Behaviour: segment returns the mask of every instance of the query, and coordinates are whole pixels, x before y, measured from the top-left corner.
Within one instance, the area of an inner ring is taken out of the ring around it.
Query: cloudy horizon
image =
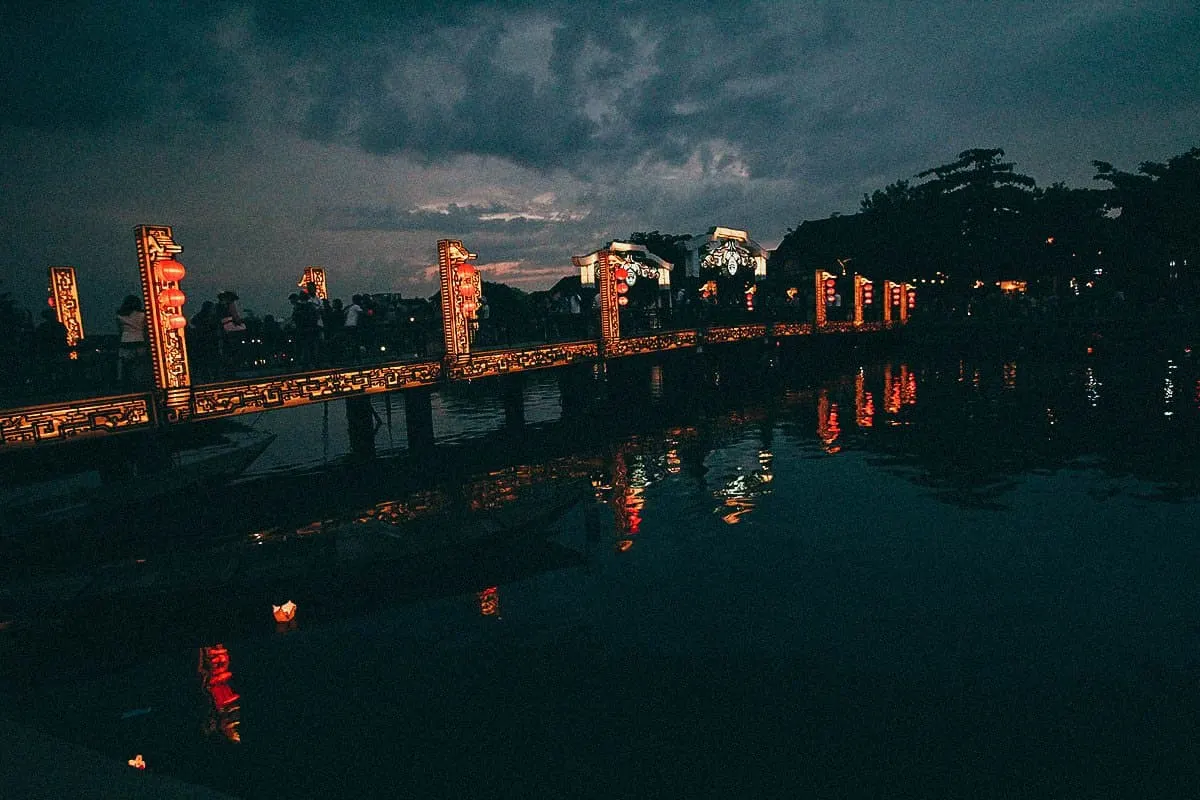
[[[107,332],[120,296],[138,290],[132,228],[139,224],[170,224],[184,250],[189,315],[224,288],[237,290],[247,308],[280,314],[305,265],[325,266],[333,296],[380,290],[425,297],[437,290],[431,271],[438,238],[461,238],[478,256],[484,277],[532,291],[573,272],[569,259],[638,230],[700,234],[715,225],[741,228],[769,248],[802,220],[855,212],[863,195],[976,147],[997,147],[1040,185],[1092,186],[1093,158],[1131,170],[1199,146],[1200,11],[1190,1],[1058,3],[519,3],[511,4],[248,2],[207,7],[141,2],[46,7],[16,3],[0,12],[0,142],[4,146],[0,288],[31,309],[41,303],[50,264],[77,267],[88,332]]]

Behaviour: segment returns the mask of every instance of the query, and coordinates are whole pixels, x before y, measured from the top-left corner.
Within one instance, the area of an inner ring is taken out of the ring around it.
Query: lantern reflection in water
[[[855,400],[856,424],[861,428],[868,428],[873,426],[875,409],[873,394],[865,389],[865,370],[860,367],[855,380]]]
[[[1016,388],[1017,380],[1017,364],[1011,361],[1003,364],[1003,388],[1006,390],[1012,390]]]
[[[499,602],[498,587],[492,586],[484,589],[477,594],[481,616],[499,616]]]
[[[615,531],[618,538],[616,548],[617,552],[626,552],[634,545],[634,538],[640,531],[643,519],[642,513],[646,503],[645,490],[651,481],[645,454],[628,452],[638,444],[630,441],[617,450],[613,458],[613,468],[612,493],[610,501],[614,516]]]
[[[736,474],[727,480],[721,489],[714,493],[721,504],[717,510],[722,521],[729,525],[737,524],[757,507],[758,498],[768,495],[772,492],[773,472],[773,453],[767,449],[760,449],[757,453],[757,469],[747,474],[740,467]]]
[[[915,374],[910,369],[907,364],[900,364],[901,401],[903,405],[916,405],[917,382]]]
[[[822,441],[826,453],[833,454],[840,452],[841,448],[837,441],[841,433],[838,405],[830,400],[827,390],[822,389],[818,398],[817,407],[818,422],[817,427],[818,438]]]
[[[1092,367],[1086,368],[1085,393],[1090,407],[1097,408],[1100,397],[1100,389],[1103,385],[1096,377]],[[1200,392],[1200,383],[1198,383],[1198,392]],[[1198,399],[1200,399],[1200,393],[1198,393]]]
[[[228,685],[232,675],[230,667],[230,657],[227,649],[223,644],[200,648],[199,671],[202,687],[209,699],[209,709],[205,732],[212,733],[219,731],[230,742],[240,742],[240,696]]]

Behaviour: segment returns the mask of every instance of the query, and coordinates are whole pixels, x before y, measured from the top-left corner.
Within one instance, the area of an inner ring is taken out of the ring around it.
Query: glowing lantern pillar
[[[891,281],[883,281],[883,319],[885,326],[891,326],[893,315],[893,306],[896,302],[899,285]]]
[[[156,387],[164,392],[164,400],[169,420],[175,421],[189,414],[191,386],[185,338],[186,320],[182,308],[186,298],[180,288],[180,283],[186,273],[184,267],[174,257],[184,249],[174,241],[171,226],[140,225],[135,228],[136,241],[150,350]]]
[[[478,271],[467,261],[478,257],[466,249],[461,241],[444,239],[437,242],[440,280],[442,321],[446,358],[449,363],[466,360],[470,355],[471,332],[481,291],[481,281]]]
[[[619,250],[614,242],[604,248],[583,256],[572,256],[572,263],[581,269],[581,284],[588,285],[594,281],[599,297],[601,348],[608,342],[614,342],[620,340],[620,308],[628,299],[622,300],[628,289],[624,252],[645,251],[642,247],[626,246]]]
[[[836,276],[824,270],[816,270],[815,275],[815,326],[818,330],[826,325],[827,319],[827,307],[833,300],[833,296],[836,292]]]
[[[899,314],[900,322],[904,325],[907,321],[909,310],[915,307],[916,291],[915,286],[906,283],[901,285],[900,290]]]
[[[66,329],[66,343],[70,349],[70,359],[78,359],[78,352],[74,349],[84,336],[76,279],[75,268],[68,266],[53,266],[48,269],[50,298],[58,320]]]
[[[326,274],[324,268],[319,266],[308,266],[302,274],[300,281],[297,285],[301,288],[306,288],[309,283],[315,284],[317,298],[323,300],[328,298],[326,279]]]
[[[864,315],[865,305],[871,304],[873,300],[873,289],[872,282],[867,278],[858,274],[854,274],[854,325],[857,327],[864,325]]]

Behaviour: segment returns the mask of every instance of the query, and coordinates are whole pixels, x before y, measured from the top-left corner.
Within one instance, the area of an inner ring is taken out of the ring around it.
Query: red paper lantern
[[[463,302],[462,307],[465,313],[469,315],[474,314],[477,308],[476,303],[472,300],[468,299]]]
[[[464,279],[472,277],[476,272],[475,268],[471,265],[465,262],[459,264],[456,271],[458,277]]]
[[[614,271],[614,277],[619,281],[625,281],[628,276],[628,270],[623,267],[617,267]]]
[[[619,306],[624,306],[628,305],[628,299],[625,295],[618,296],[618,302]]]
[[[862,288],[863,294],[863,301],[864,305],[869,305],[873,303],[873,287],[872,283],[864,283]]]
[[[168,320],[169,327],[175,330],[179,330],[185,328],[188,322],[185,316],[177,314],[178,315],[172,315]]]
[[[176,282],[184,278],[186,271],[183,265],[179,262],[173,259],[165,259],[157,261],[156,266],[159,278],[165,282]]]
[[[159,301],[160,305],[170,308],[179,308],[184,304],[186,297],[182,291],[176,288],[170,288],[163,291],[159,296]]]
[[[616,290],[619,295],[624,295],[629,291],[629,287],[627,283],[623,282],[617,283]]]

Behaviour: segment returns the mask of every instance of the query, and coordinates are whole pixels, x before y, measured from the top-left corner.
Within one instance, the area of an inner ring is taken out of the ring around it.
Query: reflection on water
[[[210,734],[219,733],[230,742],[240,742],[241,696],[230,687],[232,676],[230,655],[225,645],[219,643],[209,647],[201,647],[198,670],[202,689],[208,697],[205,731]]]
[[[1085,371],[1085,394],[1089,406],[1093,409],[1097,407],[1100,399],[1100,389],[1104,386],[1096,377],[1094,367],[1088,366]]]
[[[499,589],[495,585],[481,590],[478,594],[479,608],[481,616],[490,617],[499,617],[500,613],[500,604]]]
[[[468,467],[441,461],[410,473],[390,466],[248,482],[230,489],[219,544],[200,554],[156,551],[94,569],[79,584],[29,585],[27,596],[71,593],[42,608],[44,620],[12,613],[15,593],[0,594],[0,614],[22,623],[0,631],[1,675],[22,687],[10,700],[22,718],[120,757],[142,751],[153,768],[245,797],[514,794],[630,796],[773,793],[886,796],[900,785],[916,796],[969,795],[996,780],[1012,795],[1028,794],[1016,775],[1064,775],[1085,784],[1114,757],[1121,765],[1104,774],[1123,788],[1162,752],[1156,730],[1190,741],[1189,709],[1200,707],[1192,627],[1200,615],[1194,518],[1200,507],[1200,390],[1194,361],[1179,357],[1126,366],[1098,360],[1061,364],[1021,358],[860,362],[835,375],[796,371],[780,387],[727,385],[714,402],[670,420],[638,422],[628,407],[604,426],[558,421],[557,387],[546,381],[527,394],[527,418],[541,419],[518,444],[484,439],[504,410],[486,394],[446,397],[446,405],[480,403],[450,438],[479,443]],[[304,625],[271,626],[271,606],[289,597],[304,605]],[[647,369],[640,396],[669,398],[668,373]],[[998,777],[983,753],[1001,738],[1015,769]],[[202,736],[195,733],[195,655],[207,714]],[[53,616],[65,604],[83,612],[74,621]],[[129,707],[156,709],[130,721],[119,713]],[[1165,768],[1176,775],[1194,767],[1180,757]],[[227,644],[239,654],[236,689]],[[341,776],[313,765],[351,764]],[[322,430],[319,416],[298,437]],[[1078,744],[1055,735],[1068,725]],[[241,691],[255,701],[242,715]]]

